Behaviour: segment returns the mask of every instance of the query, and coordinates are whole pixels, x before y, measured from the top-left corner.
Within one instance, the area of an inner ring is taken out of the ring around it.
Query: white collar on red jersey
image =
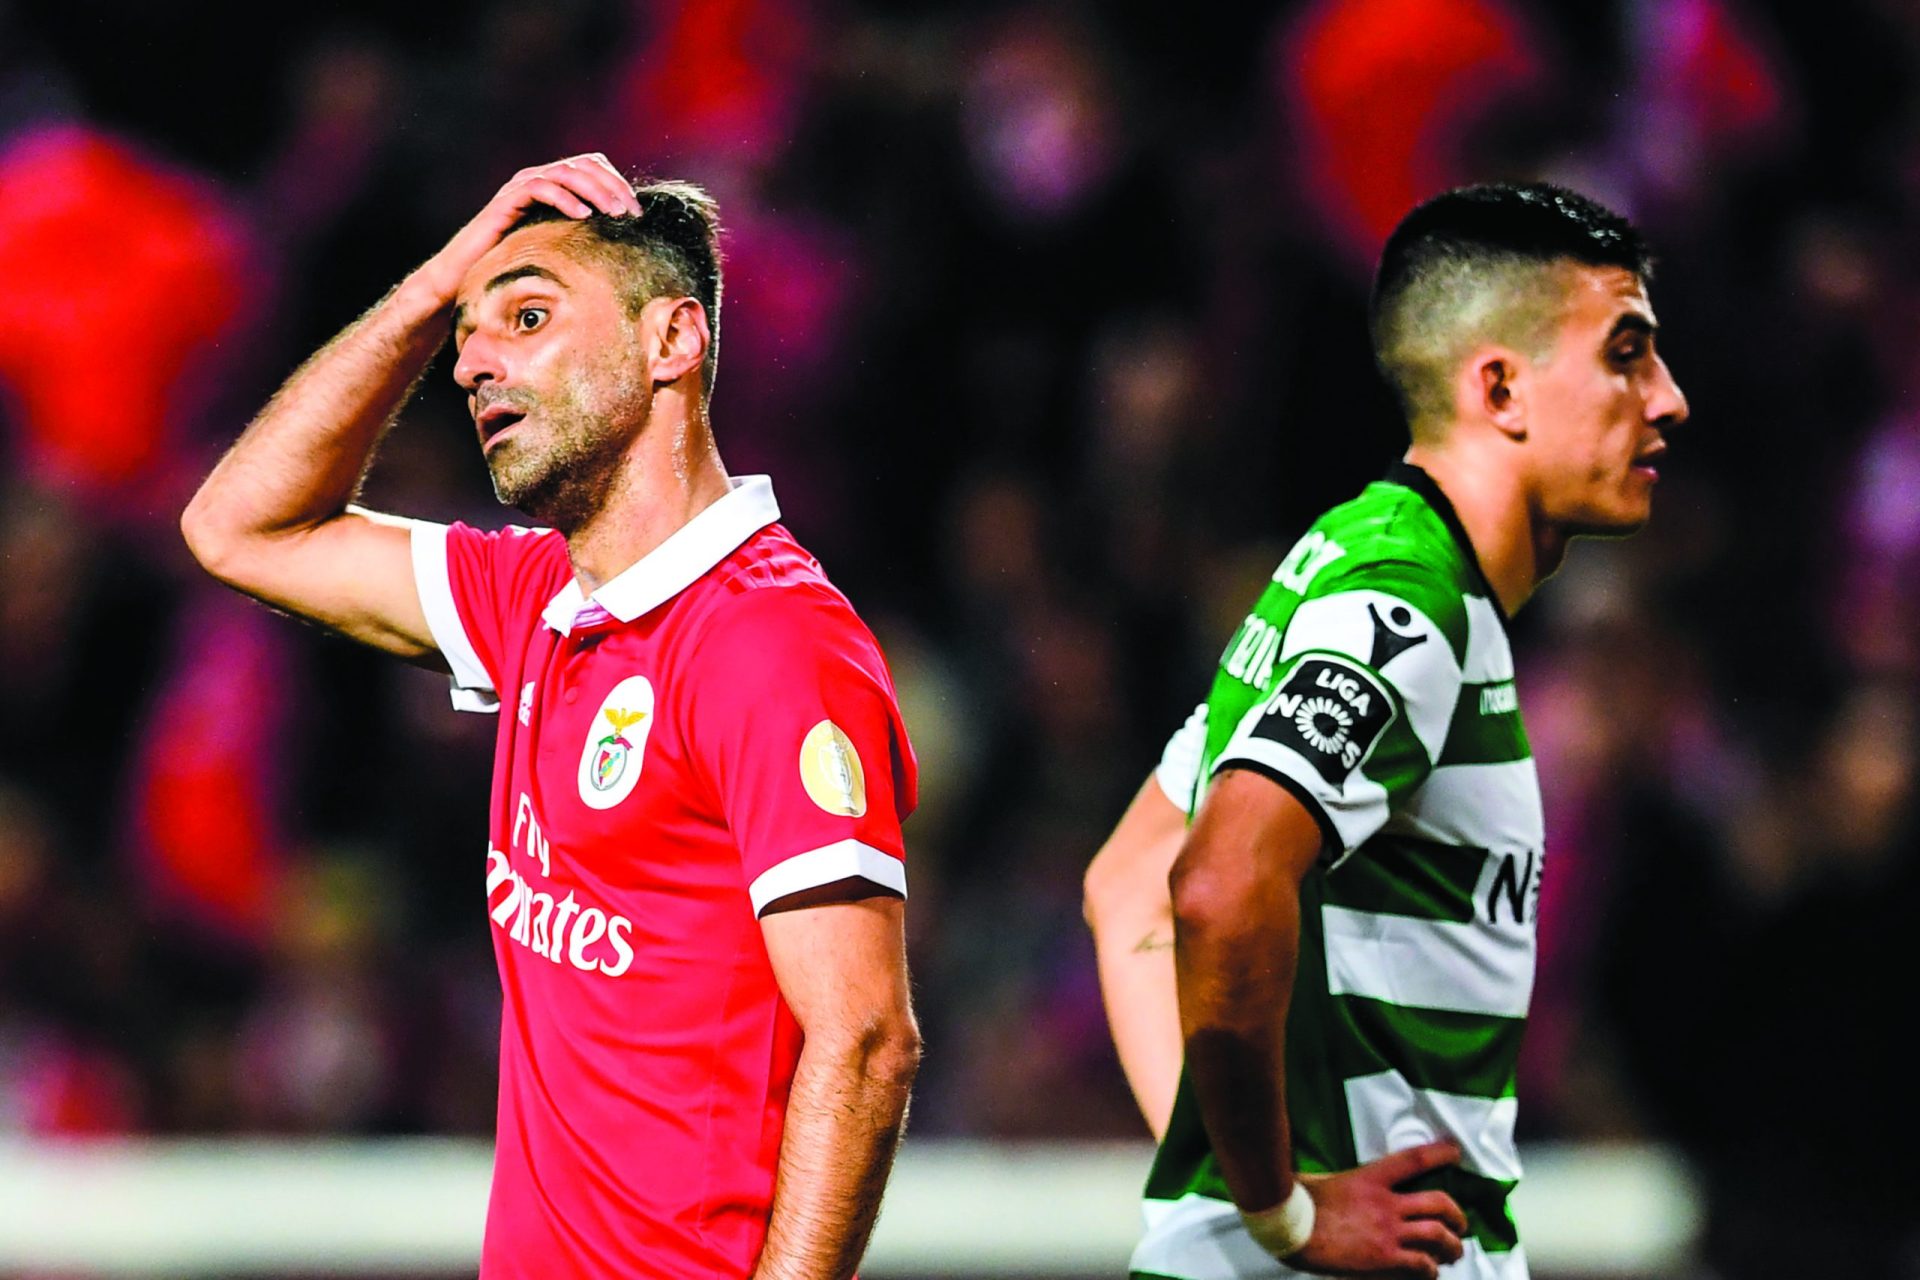
[[[730,478],[731,491],[704,509],[652,551],[602,585],[590,599],[622,622],[630,622],[658,607],[686,589],[755,534],[781,517],[768,476]],[[542,612],[546,625],[561,635],[569,635],[587,601],[576,579],[570,579]]]

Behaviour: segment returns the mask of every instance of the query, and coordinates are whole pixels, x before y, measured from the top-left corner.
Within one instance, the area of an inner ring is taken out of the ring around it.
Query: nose
[[[474,391],[484,382],[501,380],[504,376],[503,354],[498,344],[481,331],[477,330],[470,334],[460,348],[454,367],[454,377],[458,385],[468,392]]]
[[[1670,427],[1688,420],[1690,409],[1685,395],[1678,385],[1664,359],[1657,358],[1657,374],[1654,387],[1646,403],[1646,416],[1652,422],[1663,427]]]

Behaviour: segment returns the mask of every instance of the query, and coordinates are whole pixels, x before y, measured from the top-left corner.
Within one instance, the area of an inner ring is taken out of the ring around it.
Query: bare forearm
[[[1093,921],[1097,969],[1109,1024],[1121,1066],[1147,1126],[1156,1140],[1164,1135],[1181,1069],[1182,1049],[1173,948],[1173,926],[1170,912],[1163,909],[1156,917],[1130,916],[1126,918]]]
[[[1175,981],[1173,919],[1168,877],[1186,832],[1186,813],[1171,802],[1156,777],[1147,778],[1114,831],[1089,865],[1085,878],[1084,914],[1094,938],[1098,974],[1111,1032],[1123,1071],[1146,1123],[1156,1140],[1165,1133],[1181,1071],[1182,1047]]]
[[[853,1275],[870,1235],[903,1126],[919,1053],[917,1038],[909,1028],[861,1040],[837,1041],[810,1036],[799,1061],[789,1101],[766,1243],[755,1273],[756,1280],[842,1280]]]
[[[448,299],[415,276],[401,285],[307,361],[274,396],[206,480],[183,521],[196,550],[217,540],[300,531],[340,514],[352,500],[375,446],[447,335]]]
[[[1285,1025],[1297,960],[1298,902],[1286,894],[1282,900],[1268,902],[1256,928],[1241,921],[1182,919],[1178,926],[1176,968],[1187,1074],[1222,1171],[1237,1204],[1252,1210],[1276,1205],[1291,1187],[1290,1131],[1285,1100]]]
[[[1227,1184],[1242,1209],[1257,1211],[1276,1206],[1292,1186],[1292,1150],[1286,1103],[1285,1032],[1300,948],[1301,884],[1322,853],[1323,836],[1317,819],[1291,792],[1257,773],[1231,767],[1216,774],[1169,879],[1176,927],[1176,969],[1187,1076]]]

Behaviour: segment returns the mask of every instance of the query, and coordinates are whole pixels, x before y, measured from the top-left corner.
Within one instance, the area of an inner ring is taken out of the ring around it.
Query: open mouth
[[[519,411],[500,406],[483,411],[476,419],[476,426],[483,449],[488,446],[501,435],[522,420],[526,415]]]
[[[1667,451],[1667,445],[1661,443],[1643,451],[1631,460],[1631,468],[1635,473],[1651,479],[1658,479],[1658,467]]]

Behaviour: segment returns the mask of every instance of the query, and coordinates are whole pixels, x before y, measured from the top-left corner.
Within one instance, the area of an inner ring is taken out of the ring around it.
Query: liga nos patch
[[[1364,759],[1395,715],[1394,705],[1382,681],[1358,665],[1334,656],[1313,655],[1302,659],[1272,699],[1252,734],[1289,748],[1313,765],[1330,786],[1342,787],[1352,770]]]

